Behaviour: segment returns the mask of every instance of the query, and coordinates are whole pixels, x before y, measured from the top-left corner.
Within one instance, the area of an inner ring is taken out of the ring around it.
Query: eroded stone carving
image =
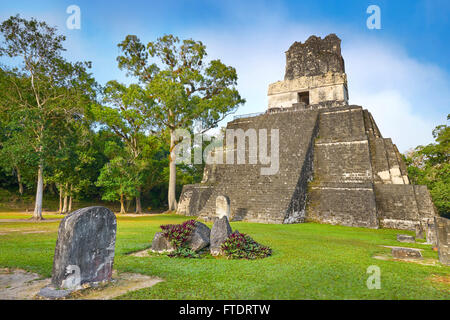
[[[439,259],[442,264],[450,266],[450,220],[442,217],[435,217],[434,219],[435,229],[436,227],[437,245],[438,249]]]
[[[211,230],[210,239],[210,251],[213,256],[219,255],[221,251],[221,247],[222,243],[226,241],[228,237],[232,232],[232,229],[229,223],[227,216],[223,216],[215,221]]]
[[[79,209],[66,216],[61,222],[59,226],[57,243],[55,249],[51,285],[40,290],[39,295],[46,298],[62,298],[68,296],[72,291],[80,289],[84,285],[94,285],[111,280],[114,260],[117,224],[115,214],[107,208],[98,206]]]
[[[97,206],[79,209],[66,216],[60,223],[53,265],[52,280],[52,285],[57,288],[74,289],[78,286],[87,283],[97,283],[111,280],[115,250],[116,231],[117,225],[115,215],[108,208]]]
[[[225,216],[226,217],[229,219],[230,217],[230,199],[226,196],[221,195],[216,198],[216,214],[219,219]]]

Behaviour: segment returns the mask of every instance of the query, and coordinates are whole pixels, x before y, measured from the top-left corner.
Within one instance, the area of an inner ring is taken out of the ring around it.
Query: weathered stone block
[[[409,248],[397,247],[393,247],[391,253],[392,251],[392,255],[394,258],[405,259],[422,259],[422,255],[420,250],[419,249]]]
[[[221,195],[216,198],[216,214],[219,219],[225,216],[225,217],[229,218],[230,216],[230,199],[226,196]]]
[[[227,216],[224,216],[216,220],[211,230],[210,239],[210,251],[213,256],[219,255],[220,253],[222,243],[226,241],[228,237],[232,233],[232,229],[229,223]]]
[[[210,244],[210,235],[211,231],[208,226],[198,221],[197,220],[196,225],[196,226],[187,240],[187,246],[193,250],[194,251],[198,251],[206,247]]]
[[[424,239],[425,236],[424,229],[423,225],[420,223],[418,224],[417,224],[415,228],[416,228],[415,232],[416,236],[415,235],[416,239]]]
[[[415,243],[415,240],[414,236],[412,236],[401,234],[397,234],[397,241],[401,242],[410,243]]]
[[[164,237],[163,232],[157,232],[154,237],[152,243],[151,250],[155,252],[161,253],[166,252],[170,252],[175,250],[175,247],[169,240]]]
[[[434,217],[434,223],[436,227],[437,244],[438,250],[439,259],[442,264],[450,266],[450,220],[442,217]]]
[[[116,229],[117,227],[116,218],[113,212],[104,207],[97,206],[78,209],[67,216],[60,222],[54,258],[52,277],[52,285],[57,288],[74,289],[86,283],[96,283],[111,280],[115,251]]]
[[[437,245],[436,227],[435,226],[434,220],[431,220],[431,219],[427,221],[425,227],[426,225],[426,237],[427,243],[433,245],[433,246]]]
[[[290,47],[286,53],[286,65],[285,80],[297,78],[303,76],[312,76],[324,74],[328,72],[341,73],[345,73],[344,61],[341,55],[341,49],[340,45],[341,41],[335,34],[331,34],[322,39],[316,36],[309,37],[304,43],[296,42]]]

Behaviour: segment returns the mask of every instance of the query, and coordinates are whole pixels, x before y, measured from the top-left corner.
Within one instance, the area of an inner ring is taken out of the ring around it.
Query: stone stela
[[[258,130],[279,129],[279,169],[277,173],[265,176],[260,174],[261,164],[220,164],[206,165],[202,183],[184,186],[181,194],[177,214],[196,216],[207,221],[217,219],[221,201],[217,197],[227,195],[231,207],[229,217],[231,221],[245,221],[267,223],[289,223],[316,222],[368,228],[391,228],[415,231],[417,226],[424,226],[427,233],[429,223],[436,215],[427,186],[410,184],[405,164],[398,149],[391,139],[383,137],[371,113],[362,107],[348,104],[349,93],[344,61],[341,52],[341,41],[334,33],[323,38],[312,36],[303,43],[295,42],[286,52],[286,67],[284,80],[270,84],[268,90],[268,106],[265,113],[235,119],[227,124],[227,129]],[[249,157],[249,143],[246,147],[246,157]]]
[[[114,260],[117,224],[115,214],[107,208],[98,206],[79,209],[66,216],[60,223],[53,264],[52,279],[51,286],[42,289],[39,295],[49,298],[59,298],[67,295],[74,290],[78,290],[84,285],[94,285],[106,282],[111,280]]]
[[[441,263],[445,265],[450,266],[450,220],[442,217],[435,217],[434,219],[435,223],[437,243],[439,259]]]
[[[226,217],[229,219],[230,217],[230,199],[226,196],[218,196],[216,199],[216,214],[219,219],[225,216]]]

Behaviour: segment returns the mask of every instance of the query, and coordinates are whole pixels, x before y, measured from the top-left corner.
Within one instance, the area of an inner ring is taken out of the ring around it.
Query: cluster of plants
[[[162,232],[164,237],[168,240],[174,245],[176,249],[172,252],[167,255],[171,257],[198,258],[200,256],[195,252],[187,247],[187,241],[189,237],[195,228],[196,224],[196,220],[189,220],[179,224],[175,224],[161,225]]]
[[[191,258],[200,258],[200,255],[191,249],[186,247],[180,247],[182,248],[177,248],[173,251],[168,254],[168,257],[172,257]]]
[[[189,220],[179,224],[175,224],[161,225],[160,228],[162,229],[164,237],[168,240],[177,248],[185,247],[188,238],[192,232],[195,228],[196,224],[196,220]]]
[[[255,259],[269,257],[272,253],[272,249],[266,246],[263,246],[252,239],[249,235],[241,233],[236,230],[228,238],[221,246],[222,251],[224,255],[228,258],[233,259]]]

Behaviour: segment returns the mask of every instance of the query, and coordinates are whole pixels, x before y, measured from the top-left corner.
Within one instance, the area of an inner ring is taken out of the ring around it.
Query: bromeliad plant
[[[192,232],[195,228],[196,224],[196,220],[189,220],[179,224],[174,224],[162,225],[160,226],[163,232],[164,237],[170,241],[176,248],[186,247],[186,243],[188,238]]]
[[[191,249],[189,248],[181,247],[183,248],[177,248],[173,251],[168,254],[168,257],[173,257],[192,258],[200,258],[200,255]]]
[[[195,228],[196,224],[196,220],[189,220],[179,224],[160,225],[163,232],[163,236],[168,240],[174,245],[176,249],[167,256],[171,257],[175,257],[196,258],[200,256],[194,252],[194,251],[187,247],[187,241],[189,237]]]
[[[261,245],[252,239],[251,237],[236,230],[237,231],[233,232],[221,246],[222,251],[225,256],[230,259],[251,259],[264,258],[270,256],[272,252],[271,248]]]

